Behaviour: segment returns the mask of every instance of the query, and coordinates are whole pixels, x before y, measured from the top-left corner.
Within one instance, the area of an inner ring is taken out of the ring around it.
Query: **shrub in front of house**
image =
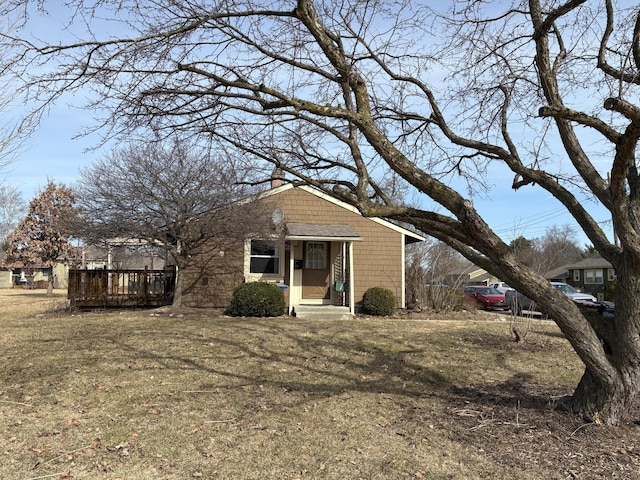
[[[264,317],[274,317],[283,315],[285,307],[285,301],[284,294],[276,284],[264,282],[251,282],[249,283],[244,283],[235,288],[233,292],[231,302],[225,313],[231,316]]]
[[[396,307],[396,298],[392,291],[388,289],[380,287],[372,287],[365,291],[363,298],[363,312],[366,314],[380,316],[388,316],[394,314]]]

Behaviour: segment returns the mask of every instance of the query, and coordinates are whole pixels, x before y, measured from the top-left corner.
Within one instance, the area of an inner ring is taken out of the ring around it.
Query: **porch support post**
[[[289,277],[287,281],[288,285],[288,301],[287,310],[288,314],[291,314],[292,299],[294,294],[294,285],[295,263],[295,246],[293,241],[287,241],[289,244]]]
[[[349,265],[349,277],[348,281],[349,291],[349,309],[351,314],[355,315],[354,289],[354,273],[353,250],[353,242],[348,242],[348,247],[349,255],[348,253]]]

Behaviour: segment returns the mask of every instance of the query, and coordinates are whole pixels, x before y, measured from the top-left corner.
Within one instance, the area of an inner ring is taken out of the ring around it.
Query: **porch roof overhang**
[[[285,240],[307,240],[330,241],[363,241],[363,239],[350,225],[333,225],[313,224],[287,223]]]

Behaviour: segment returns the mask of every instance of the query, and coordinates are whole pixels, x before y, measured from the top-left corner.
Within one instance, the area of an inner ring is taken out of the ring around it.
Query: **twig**
[[[482,420],[479,424],[469,428],[470,431],[474,431],[484,427],[490,424],[495,424],[499,426],[515,426],[519,428],[528,426],[528,424],[521,424],[517,423],[517,424],[511,422],[499,421],[493,418],[491,419]]]
[[[496,423],[497,422],[493,419],[486,419],[488,420],[484,420],[480,423],[474,426],[469,428],[470,431],[474,431],[479,429],[487,425],[492,423]]]
[[[0,402],[5,403],[13,404],[18,405],[30,407],[33,407],[33,404],[29,404],[21,402],[12,401],[6,400],[0,400]]]
[[[221,420],[214,420],[206,421],[203,423],[228,423],[232,422],[236,420],[236,418],[231,418],[233,419]]]
[[[454,413],[459,416],[482,416],[483,412],[475,410],[469,409],[456,409],[455,408]]]
[[[41,465],[45,465],[54,461],[64,456],[70,455],[77,452],[91,448],[91,445],[89,445],[84,447],[76,449],[72,451],[66,452],[64,452],[58,455],[43,463]]]
[[[586,424],[581,425],[577,428],[571,433],[570,438],[574,436],[573,435],[583,428],[584,428],[590,425],[590,423],[586,423]]]
[[[24,479],[27,480],[36,480],[54,477],[64,475],[64,471],[60,473],[50,474],[36,477],[32,477],[28,479]]]
[[[315,478],[321,470],[322,472],[326,467],[326,463],[327,465],[328,460],[324,462],[323,462],[313,475],[312,477]]]

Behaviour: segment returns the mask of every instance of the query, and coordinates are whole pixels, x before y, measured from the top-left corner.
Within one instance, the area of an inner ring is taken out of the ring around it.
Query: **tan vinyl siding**
[[[403,253],[402,234],[338,205],[300,189],[289,189],[271,197],[271,200],[284,211],[283,225],[289,222],[296,223],[306,223],[335,225],[346,224],[354,228],[363,239],[354,243],[353,255],[354,269],[354,297],[356,304],[360,304],[364,293],[368,288],[376,286],[390,289],[396,296],[398,306],[401,306],[402,292]]]
[[[218,241],[212,243],[211,248],[207,250],[202,250],[197,254],[192,255],[191,264],[185,271],[183,290],[183,305],[187,307],[202,307],[225,308],[229,305],[234,288],[243,281],[243,269],[244,253],[243,242],[233,242],[223,245]]]

